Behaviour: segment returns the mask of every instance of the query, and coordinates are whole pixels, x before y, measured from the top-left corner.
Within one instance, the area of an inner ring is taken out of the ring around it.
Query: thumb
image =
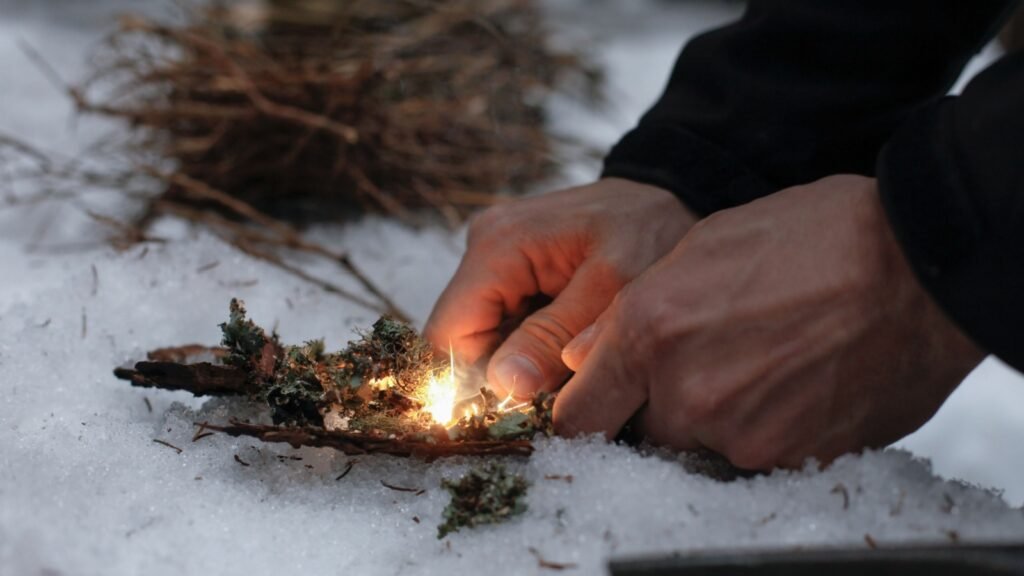
[[[582,330],[593,323],[611,302],[623,283],[619,280],[620,276],[599,271],[608,269],[584,263],[553,302],[528,316],[495,352],[489,364],[487,373],[488,381],[503,393],[511,391],[520,396],[529,395],[541,390],[548,391],[554,390],[564,382],[571,372],[562,360],[562,350]]]

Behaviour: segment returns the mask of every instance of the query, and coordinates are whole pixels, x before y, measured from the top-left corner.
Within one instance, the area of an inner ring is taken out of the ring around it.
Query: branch
[[[436,442],[372,436],[366,434],[327,430],[307,427],[286,427],[252,424],[231,420],[227,426],[212,425],[206,422],[196,424],[202,428],[226,433],[234,437],[245,436],[256,438],[264,442],[289,444],[295,448],[305,446],[333,448],[349,455],[376,454],[421,458],[428,461],[443,457],[456,456],[487,456],[504,455],[527,456],[533,452],[533,446],[529,440]]]
[[[173,362],[137,362],[134,369],[116,368],[113,373],[117,378],[130,381],[133,386],[171,390],[185,390],[196,396],[244,395],[252,391],[244,371],[237,368],[206,363],[188,364],[180,364]]]

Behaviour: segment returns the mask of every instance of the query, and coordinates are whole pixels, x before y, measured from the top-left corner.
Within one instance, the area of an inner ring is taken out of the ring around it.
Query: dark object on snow
[[[471,528],[479,525],[502,522],[513,516],[523,513],[526,509],[525,497],[529,484],[523,477],[508,473],[503,465],[491,464],[485,467],[472,469],[458,481],[442,480],[442,486],[451,493],[452,499],[443,512],[444,521],[438,528],[439,539],[464,527]]]
[[[773,576],[860,576],[867,574],[876,576],[1024,576],[1024,545],[960,545],[933,547],[901,547],[857,550],[821,550],[699,554],[689,557],[670,557],[645,559],[613,560],[609,566],[612,576],[724,576],[728,575]]]
[[[242,395],[250,392],[251,388],[243,371],[233,367],[216,365],[208,363],[186,364],[167,362],[137,362],[133,369],[123,368],[116,368],[113,373],[117,378],[131,381],[133,386],[187,391],[196,396]]]

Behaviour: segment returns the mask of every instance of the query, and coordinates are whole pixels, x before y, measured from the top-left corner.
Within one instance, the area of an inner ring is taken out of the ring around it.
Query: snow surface
[[[103,234],[75,207],[0,208],[0,574],[289,574],[412,574],[533,573],[539,571],[531,546],[549,561],[576,563],[575,574],[601,573],[608,557],[716,548],[833,545],[865,546],[866,533],[882,546],[905,541],[941,542],[1024,538],[1024,511],[1018,508],[1023,498],[1024,383],[1018,375],[992,360],[978,369],[925,428],[900,444],[933,460],[941,473],[1005,490],[1005,500],[996,492],[935,476],[927,462],[899,449],[844,457],[821,473],[813,468],[724,483],[688,473],[678,461],[588,439],[540,441],[533,457],[507,461],[532,482],[526,515],[510,522],[435,539],[446,497],[439,479],[458,477],[472,461],[453,459],[430,464],[381,456],[352,458],[326,450],[300,449],[214,435],[192,443],[193,421],[224,419],[229,410],[247,408],[238,400],[201,401],[182,393],[134,389],[110,376],[111,367],[137,359],[153,347],[190,342],[216,343],[230,296],[243,297],[256,321],[277,328],[286,342],[325,336],[329,347],[338,347],[376,316],[171,220],[160,222],[158,233],[176,240],[118,253],[95,242]],[[576,1],[556,4],[551,11],[570,31],[601,40],[595,44],[609,68],[614,109],[601,120],[555,101],[560,126],[601,146],[612,142],[658,94],[676,51],[688,35],[738,15],[737,3],[605,2],[583,12]],[[85,121],[70,131],[67,105],[24,59],[15,42],[23,38],[41,50],[67,77],[74,77],[83,52],[111,9],[136,3],[104,2],[99,14],[67,0],[43,3],[0,0],[0,71],[9,81],[0,87],[0,129],[70,154],[105,127]],[[319,228],[309,235],[344,249],[421,322],[456,266],[462,249],[462,236],[433,228],[412,231],[376,217],[341,228]],[[347,278],[325,264],[309,261],[314,272],[344,284]],[[386,489],[380,482],[428,490],[421,496]],[[578,167],[571,179],[593,177],[593,167]],[[572,475],[572,483],[545,476]],[[181,454],[153,439],[181,447]],[[353,462],[351,474],[335,480]]]

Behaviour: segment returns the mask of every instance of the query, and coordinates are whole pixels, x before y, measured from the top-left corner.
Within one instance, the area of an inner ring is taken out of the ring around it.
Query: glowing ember
[[[389,375],[382,378],[372,378],[369,383],[369,386],[374,390],[387,390],[396,387],[397,383],[395,376]]]

